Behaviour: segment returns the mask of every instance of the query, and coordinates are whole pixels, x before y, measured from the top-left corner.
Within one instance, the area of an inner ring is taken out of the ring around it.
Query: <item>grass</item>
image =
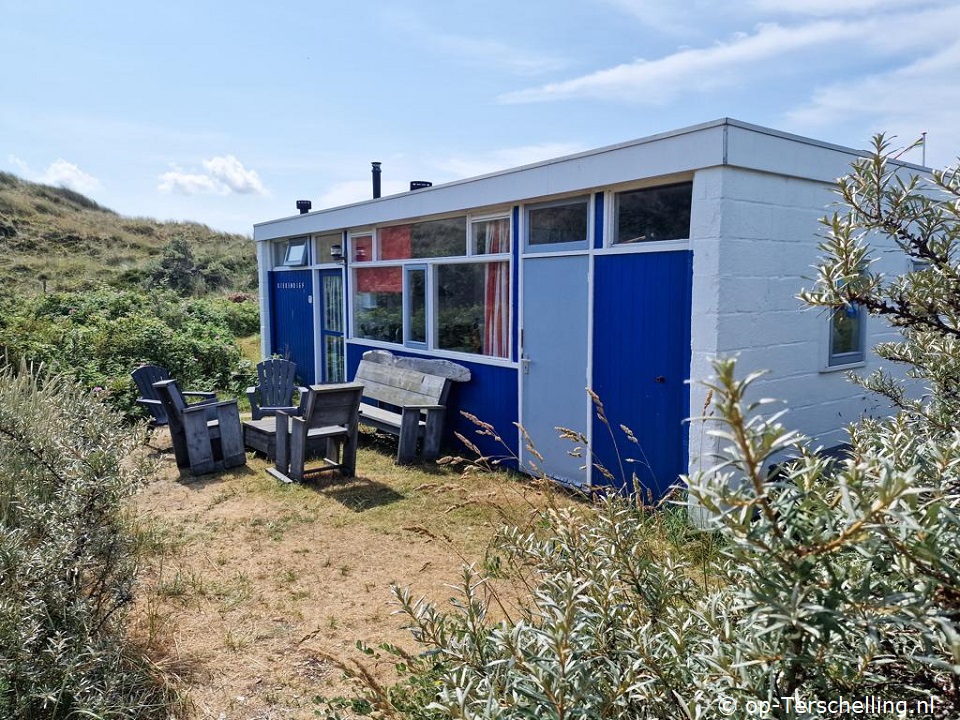
[[[216,718],[221,713],[266,718],[269,708],[286,718],[315,718],[316,698],[350,698],[356,689],[342,668],[386,686],[397,680],[393,659],[361,653],[356,646],[379,647],[385,643],[416,654],[418,647],[393,611],[391,584],[405,586],[444,606],[466,563],[489,575],[488,587],[504,605],[496,611],[516,615],[531,586],[525,570],[503,560],[494,540],[501,528],[513,526],[536,532],[546,528],[545,513],[567,506],[589,515],[592,505],[553,486],[502,472],[465,472],[453,466],[395,466],[395,439],[362,434],[357,479],[330,477],[307,485],[282,485],[265,473],[266,461],[250,456],[246,467],[195,479],[180,476],[172,470],[144,489],[138,502],[140,514],[167,531],[153,530],[155,551],[146,562],[138,610],[143,636],[153,644],[155,656],[167,663],[195,668],[183,681],[197,708],[196,718]],[[710,557],[712,539],[688,529],[679,508],[650,515],[648,526],[652,553],[683,552]],[[235,698],[244,697],[241,713]]]
[[[0,172],[0,262],[0,285],[19,293],[80,290],[100,284],[134,286],[142,281],[149,265],[159,259],[164,247],[174,238],[184,237],[196,252],[198,264],[203,267],[217,263],[230,279],[226,286],[241,290],[256,290],[256,261],[254,244],[247,236],[218,232],[198,223],[164,222],[146,218],[133,218],[122,216],[71,190],[25,181],[9,173]]]

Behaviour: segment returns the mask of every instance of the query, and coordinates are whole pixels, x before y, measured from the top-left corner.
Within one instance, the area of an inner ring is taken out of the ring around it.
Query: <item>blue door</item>
[[[597,256],[595,264],[594,328],[593,335],[593,387],[604,406],[609,427],[596,417],[593,422],[593,459],[606,467],[614,477],[612,483],[594,471],[595,484],[611,484],[622,490],[659,498],[687,469],[689,395],[692,252],[685,251]],[[637,441],[633,442],[620,425],[627,426]]]
[[[521,423],[531,437],[541,460],[521,442],[521,464],[529,470],[531,462],[547,475],[568,485],[581,486],[588,481],[586,446],[560,437],[559,426],[586,435],[589,422],[589,410],[587,393],[588,283],[589,257],[584,254],[558,257],[528,257],[523,260],[523,318],[521,338]],[[581,457],[570,454],[579,446],[583,447]]]
[[[271,326],[272,330],[271,345],[272,353],[288,359],[297,364],[298,381],[308,384],[316,383],[313,320],[313,291],[310,270],[298,270],[296,271],[275,271],[270,273],[270,281],[272,321]]]
[[[343,382],[345,378],[344,333],[344,307],[343,276],[340,269],[319,270],[320,303],[319,324],[319,345],[322,358],[321,363],[322,382],[327,383]]]

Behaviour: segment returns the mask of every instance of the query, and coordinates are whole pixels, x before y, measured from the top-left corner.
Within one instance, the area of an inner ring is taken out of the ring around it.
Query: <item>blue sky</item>
[[[251,234],[253,223],[295,214],[296,199],[311,199],[315,209],[366,199],[370,192],[370,160],[382,161],[384,194],[403,191],[414,178],[439,183],[727,117],[854,147],[865,147],[875,131],[894,133],[905,144],[927,131],[927,165],[950,165],[960,154],[960,4],[953,0],[542,0],[469,2],[414,0],[231,2],[196,0],[149,3],[94,0],[0,0],[0,168],[32,180],[70,187],[125,215],[205,222],[213,228]]]

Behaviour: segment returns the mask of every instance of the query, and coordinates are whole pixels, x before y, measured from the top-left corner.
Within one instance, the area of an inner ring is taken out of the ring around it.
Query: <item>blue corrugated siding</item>
[[[501,457],[508,452],[515,457],[519,452],[517,431],[514,425],[518,420],[518,372],[516,368],[499,367],[457,359],[457,363],[469,368],[472,376],[468,383],[454,383],[448,400],[447,441],[460,446],[453,433],[458,432],[476,444],[483,454]],[[478,435],[476,426],[460,414],[461,410],[471,413],[480,420],[493,426],[509,450],[492,438]],[[371,348],[349,342],[347,346],[347,376],[353,378],[364,351]],[[391,349],[397,355],[407,354]]]
[[[689,393],[692,252],[687,251],[599,256],[595,265],[595,309],[593,367],[593,387],[603,403],[615,437],[597,418],[593,426],[594,459],[608,468],[618,479],[617,486],[629,492],[634,490],[660,497],[687,468],[687,448]],[[632,430],[640,444],[632,444],[620,428],[621,423]],[[633,488],[629,477],[635,473],[641,487]],[[604,479],[595,474],[594,483],[605,484]]]
[[[270,272],[269,283],[271,299],[271,314],[272,323],[271,352],[290,359],[297,364],[298,378],[302,383],[311,384],[315,382],[313,311],[311,302],[312,290],[311,271],[307,270]]]

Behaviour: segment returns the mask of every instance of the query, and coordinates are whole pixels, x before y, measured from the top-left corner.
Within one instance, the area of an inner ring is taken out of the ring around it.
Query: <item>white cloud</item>
[[[55,161],[44,171],[40,173],[33,172],[25,161],[12,155],[7,160],[18,169],[24,177],[34,182],[66,188],[84,194],[90,194],[102,188],[102,184],[99,179],[83,171],[75,164],[60,158]]]
[[[267,194],[258,173],[254,170],[247,169],[233,154],[206,159],[202,163],[207,172],[203,173],[185,171],[177,168],[161,175],[158,191],[186,195],[211,194],[227,195],[232,194]]]
[[[794,74],[802,73],[805,65],[830,68],[834,78],[854,73],[870,59],[883,58],[888,62],[907,62],[919,53],[928,53],[940,44],[953,44],[960,21],[960,7],[954,3],[896,5],[902,12],[884,14],[881,9],[894,6],[887,0],[855,0],[850,13],[836,12],[837,17],[790,24],[778,23],[759,24],[752,31],[735,33],[726,40],[709,46],[684,48],[658,59],[640,59],[578,77],[505,94],[499,98],[502,103],[524,103],[586,97],[653,105],[666,105],[684,94],[704,93],[726,87],[747,88],[777,76],[779,69]],[[617,0],[620,5],[636,5],[643,0]],[[825,0],[816,0],[815,4],[826,12]],[[799,0],[792,0],[788,8],[800,8]],[[847,8],[843,3],[833,3],[838,8]],[[810,83],[815,86],[817,78],[810,78]]]
[[[655,61],[641,59],[577,78],[510,93],[502,96],[501,101],[507,103],[533,102],[578,97],[598,97],[659,105],[672,101],[682,92],[701,91],[743,81],[742,71],[749,71],[771,58],[815,46],[850,41],[860,30],[843,23],[827,21],[791,28],[775,24],[762,25],[752,34],[739,34],[729,41],[706,48],[685,49]]]
[[[245,168],[239,160],[231,154],[223,157],[216,157],[203,161],[203,165],[214,179],[222,183],[232,191],[239,194],[264,194],[264,189],[261,179],[256,171]]]
[[[224,185],[208,175],[184,172],[179,170],[175,170],[167,172],[160,176],[160,183],[157,189],[165,193],[173,193],[183,195],[214,194],[227,194],[228,190]]]

